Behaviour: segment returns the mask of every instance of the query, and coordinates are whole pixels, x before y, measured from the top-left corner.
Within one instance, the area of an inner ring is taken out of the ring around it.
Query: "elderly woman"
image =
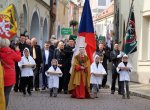
[[[11,91],[12,87],[16,82],[15,64],[15,62],[17,62],[21,60],[21,54],[18,47],[16,47],[15,51],[13,50],[9,47],[10,43],[11,42],[7,39],[2,39],[1,41],[0,56],[1,62],[4,69],[4,91],[6,103],[6,107],[7,107],[9,99],[9,95]]]
[[[5,103],[4,90],[4,77],[3,74],[4,76],[3,69],[0,61],[0,106],[1,110],[5,110]],[[1,39],[0,37],[0,41],[1,43]],[[1,44],[0,46],[1,48]]]
[[[64,49],[64,43],[60,41],[58,44],[57,48],[55,49],[53,58],[56,59],[57,59],[59,68],[61,69],[62,73],[64,73],[65,64],[66,56]],[[64,75],[58,79],[60,80],[59,83],[59,87],[58,91],[59,93],[63,90],[61,89],[64,89],[63,85],[64,87]]]

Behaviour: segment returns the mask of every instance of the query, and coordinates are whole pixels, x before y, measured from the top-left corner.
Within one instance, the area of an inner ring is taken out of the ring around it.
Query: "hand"
[[[58,64],[58,67],[62,67],[62,64]]]
[[[83,66],[79,67],[83,70],[86,68]]]
[[[17,45],[15,48],[16,51],[20,51],[19,47]]]

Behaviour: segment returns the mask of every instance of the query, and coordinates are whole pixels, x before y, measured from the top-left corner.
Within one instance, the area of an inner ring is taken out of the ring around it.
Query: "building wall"
[[[108,16],[95,22],[94,24],[95,26],[94,25],[96,33],[99,37],[101,35],[102,36],[106,36],[107,30],[108,25],[109,27],[109,31],[114,29],[112,27],[113,25],[114,15],[109,15],[111,16]]]
[[[134,4],[135,22],[136,28],[137,40],[138,44],[137,42],[138,51],[128,56],[130,57],[129,61],[132,63],[134,71],[131,75],[131,80],[136,82],[145,83],[147,84],[150,83],[150,47],[150,10],[149,12],[150,8],[149,5],[150,1],[148,0],[143,0],[141,3],[141,0],[134,0]],[[127,24],[129,13],[130,6],[132,1],[130,0],[125,0],[127,1],[121,0],[117,1],[119,2],[120,14],[119,13],[120,18],[119,29],[120,31],[119,34],[121,42],[123,38],[123,22],[125,21],[126,25]]]
[[[56,25],[55,30],[56,28],[55,34],[58,39],[63,39],[63,37],[61,35],[61,28],[63,27],[67,27],[65,28],[69,27],[69,20],[70,22],[69,13],[69,8],[68,4],[64,4],[61,0],[59,1],[57,1],[56,5],[57,9],[55,10],[57,10],[56,15]]]
[[[4,9],[12,3],[14,4],[16,11],[16,15],[18,27],[18,30],[17,35],[20,36],[20,34],[25,32],[26,30],[30,38],[35,37],[38,39],[38,45],[39,43],[42,47],[44,41],[47,40],[48,40],[49,34],[49,24],[50,20],[49,13],[49,9],[38,1],[39,0],[9,0],[6,2],[5,0],[1,0],[0,5],[0,11]]]

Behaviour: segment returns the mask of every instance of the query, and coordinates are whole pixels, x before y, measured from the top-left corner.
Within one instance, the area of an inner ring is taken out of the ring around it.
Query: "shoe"
[[[42,90],[46,90],[46,87],[43,87]]]
[[[125,95],[124,96],[123,94],[122,99],[125,99]]]
[[[57,94],[54,94],[54,97],[57,97]]]
[[[40,89],[39,88],[35,88],[35,91],[39,91]]]
[[[128,94],[127,99],[130,99],[130,96]]]
[[[68,92],[66,91],[64,91],[64,94],[68,94]]]
[[[114,94],[114,91],[111,91],[111,94]]]

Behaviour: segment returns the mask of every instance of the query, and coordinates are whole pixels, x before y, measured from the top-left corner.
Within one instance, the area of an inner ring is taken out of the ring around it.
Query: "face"
[[[123,62],[127,62],[128,60],[128,58],[127,57],[123,57]]]
[[[69,40],[69,46],[73,47],[74,45],[74,41],[73,40]]]
[[[47,49],[48,50],[50,46],[49,44],[45,43],[44,45],[45,49]]]
[[[52,65],[55,66],[57,65],[57,61],[56,60],[52,60]]]
[[[60,49],[64,49],[64,44],[61,44],[60,47]]]
[[[99,44],[99,49],[102,50],[104,49],[104,44]]]
[[[31,41],[32,40],[28,39],[26,40],[26,44],[31,45]]]
[[[85,49],[80,49],[79,52],[80,50],[80,55],[84,55],[85,53]]]
[[[26,39],[25,36],[21,36],[20,39],[21,42],[25,42]]]
[[[119,45],[117,44],[114,45],[114,50],[119,50]]]
[[[26,48],[24,51],[25,56],[28,57],[29,56],[29,52]]]
[[[98,57],[96,57],[95,61],[97,64],[100,60],[100,58]]]
[[[31,41],[31,45],[33,45],[33,46],[37,44],[37,42],[36,38],[32,38]]]

